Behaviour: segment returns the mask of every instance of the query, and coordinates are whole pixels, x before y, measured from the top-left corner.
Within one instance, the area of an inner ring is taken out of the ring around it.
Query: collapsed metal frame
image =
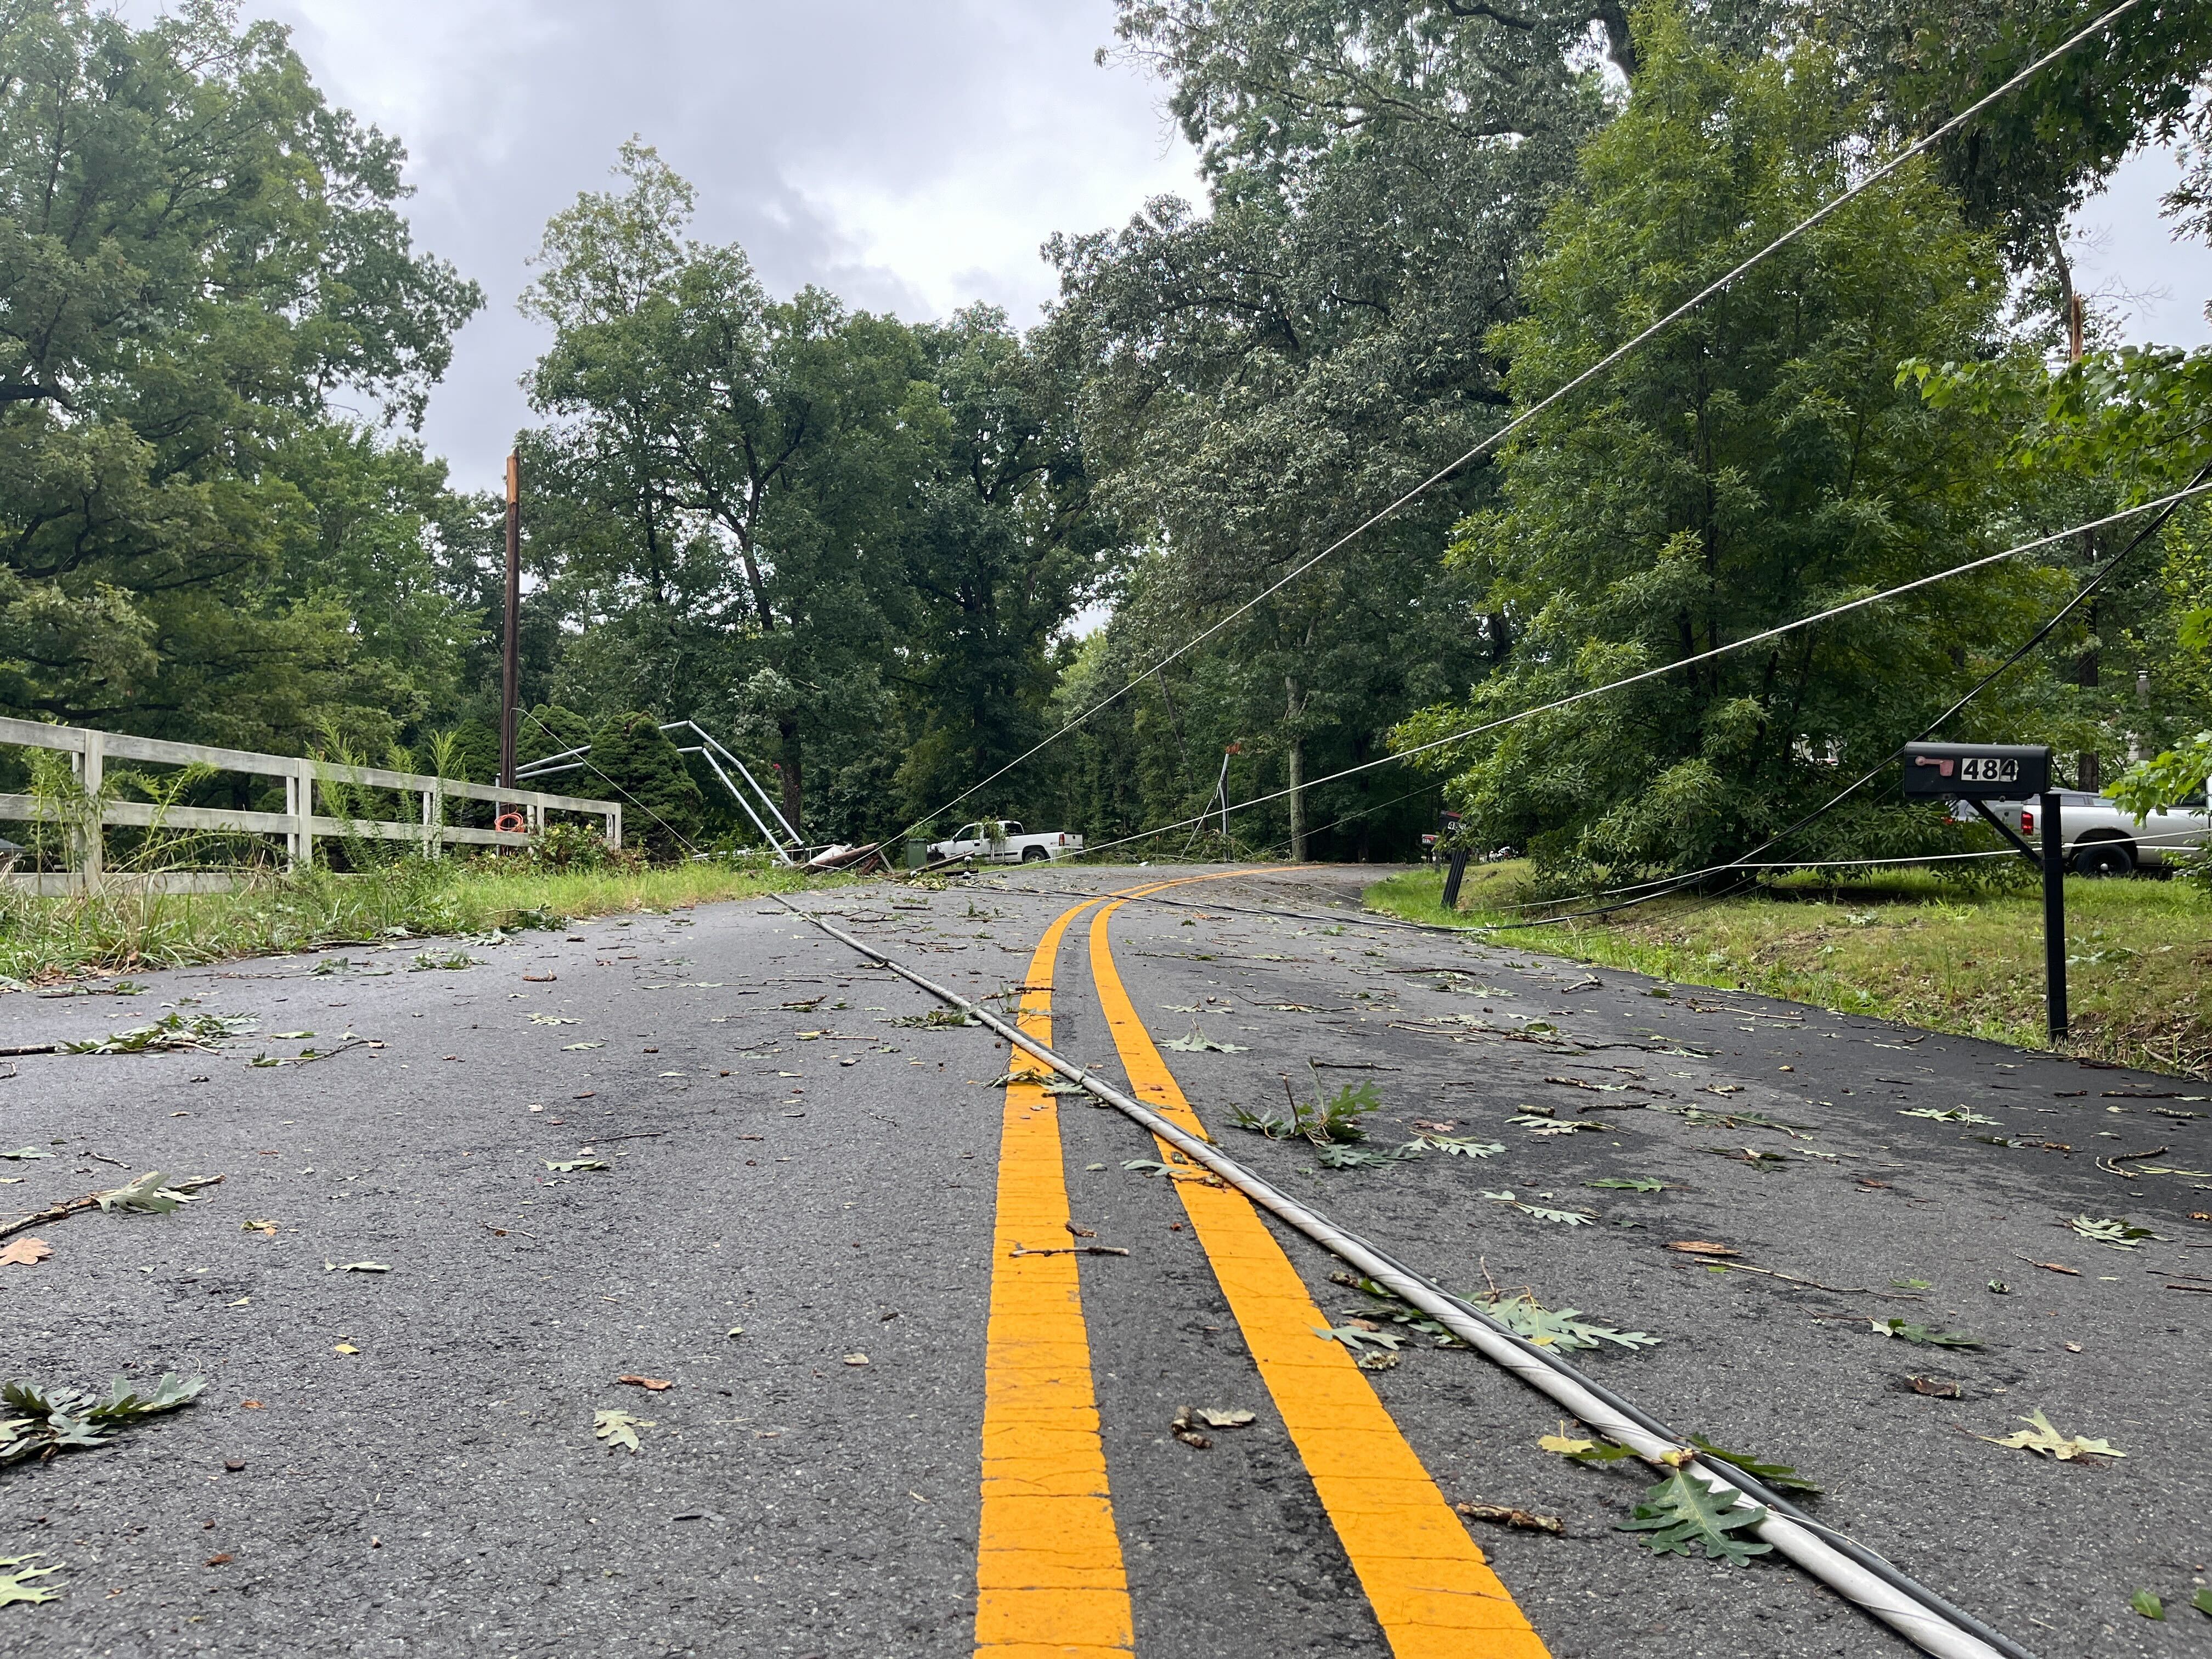
[[[677,747],[679,754],[700,756],[763,836],[779,861],[790,867],[806,863],[811,849],[781,812],[775,798],[738,757],[694,720],[686,719],[659,724],[658,729],[665,734],[689,730],[700,742]],[[518,782],[587,767],[591,744],[586,744],[549,756],[517,769]],[[723,763],[735,771],[751,792],[751,798],[732,781]],[[755,801],[769,816],[764,819]]]

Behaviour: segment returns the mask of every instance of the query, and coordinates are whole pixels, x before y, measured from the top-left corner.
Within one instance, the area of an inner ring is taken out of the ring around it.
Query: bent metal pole
[[[937,999],[965,1012],[1112,1107],[1365,1276],[1437,1321],[1462,1341],[1576,1418],[1651,1464],[1680,1469],[1736,1506],[1763,1508],[1766,1512],[1752,1529],[1765,1543],[1937,1659],[2033,1659],[2022,1647],[1954,1607],[1862,1547],[1821,1536],[1826,1530],[1776,1512],[1778,1500],[1761,1501],[1747,1490],[1758,1485],[1741,1472],[1659,1431],[1652,1419],[1594,1385],[1565,1362],[1432,1285],[1382,1251],[1247,1170],[1224,1153],[986,1009],[921,975],[862,940],[772,893],[781,907]]]

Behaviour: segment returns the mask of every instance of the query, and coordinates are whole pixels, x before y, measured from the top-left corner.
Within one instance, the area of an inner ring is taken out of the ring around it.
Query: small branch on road
[[[1777,1279],[1787,1282],[1839,1294],[1869,1294],[1882,1299],[1924,1299],[1919,1293],[1878,1290],[1869,1287],[1839,1287],[1740,1261],[1732,1261],[1723,1263],[1728,1272],[1746,1272]],[[1847,1317],[1843,1316],[1814,1315],[1816,1318]]]
[[[2167,1146],[2162,1146],[2147,1151],[2116,1153],[2099,1156],[2094,1161],[2098,1168],[2106,1172],[2129,1180],[2142,1179],[2141,1172],[2129,1171],[2115,1167],[2120,1163],[2163,1155],[2170,1150]]]
[[[67,1200],[51,1208],[0,1226],[0,1237],[4,1237],[35,1225],[56,1222],[97,1206],[103,1194],[94,1193]],[[180,1192],[188,1192],[222,1182],[226,1178],[222,1174],[208,1177],[175,1181],[166,1183],[169,1188]]]
[[[1095,1245],[1035,1249],[1025,1248],[1018,1240],[1009,1253],[1012,1257],[1085,1255],[1109,1255],[1127,1257],[1131,1253],[1125,1248]]]

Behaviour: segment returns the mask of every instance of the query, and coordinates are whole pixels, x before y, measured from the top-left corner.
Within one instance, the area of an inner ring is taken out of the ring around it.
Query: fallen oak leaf
[[[52,1249],[45,1241],[34,1237],[26,1237],[15,1240],[0,1248],[0,1266],[13,1265],[33,1265],[52,1255]]]
[[[22,1564],[39,1559],[44,1552],[34,1552],[13,1557],[0,1558],[0,1607],[16,1602],[33,1603],[52,1601],[60,1598],[59,1588],[35,1586],[29,1581],[58,1572],[68,1564],[58,1562],[46,1567],[25,1567]]]
[[[1631,1520],[1619,1523],[1617,1528],[1643,1534],[1639,1540],[1657,1553],[1703,1554],[1710,1559],[1739,1565],[1747,1565],[1753,1557],[1771,1552],[1772,1547],[1765,1541],[1735,1535],[1764,1522],[1768,1512],[1761,1506],[1739,1504],[1735,1493],[1722,1494],[1678,1470],[1649,1488],[1632,1509]]]
[[[610,1449],[623,1449],[635,1455],[641,1449],[635,1430],[658,1425],[653,1420],[638,1419],[622,1409],[607,1409],[594,1411],[593,1433],[596,1437],[607,1443]]]
[[[640,1374],[623,1374],[617,1378],[617,1383],[638,1386],[651,1392],[665,1391],[673,1386],[672,1380],[654,1377]]]
[[[2021,1419],[2033,1426],[2003,1437],[1975,1436],[1991,1443],[2012,1449],[2023,1449],[2059,1461],[2072,1461],[2091,1455],[2118,1458],[2127,1456],[2104,1440],[2063,1434],[2051,1424],[2043,1411],[2039,1408]]]

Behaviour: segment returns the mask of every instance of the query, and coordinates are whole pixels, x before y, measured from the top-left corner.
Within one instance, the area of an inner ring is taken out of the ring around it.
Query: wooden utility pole
[[[2071,293],[2067,304],[2069,366],[2080,363],[2084,351],[2086,310],[2082,296]],[[2097,793],[2101,788],[2100,756],[2096,750],[2082,750],[2076,755],[2076,783],[2078,789]],[[2094,647],[2082,652],[2076,663],[2078,685],[2093,690],[2099,686],[2100,665],[2097,650]],[[2081,543],[2088,563],[2094,568],[2098,557],[2094,532],[2084,532]],[[2093,601],[2088,611],[2088,631],[2094,638],[2098,629],[2098,605]],[[2063,988],[2059,993],[2057,1030],[2063,1029]]]
[[[519,459],[512,452],[506,465],[506,521],[505,611],[501,741],[500,786],[508,790],[516,787],[518,695],[519,690],[520,530]]]

